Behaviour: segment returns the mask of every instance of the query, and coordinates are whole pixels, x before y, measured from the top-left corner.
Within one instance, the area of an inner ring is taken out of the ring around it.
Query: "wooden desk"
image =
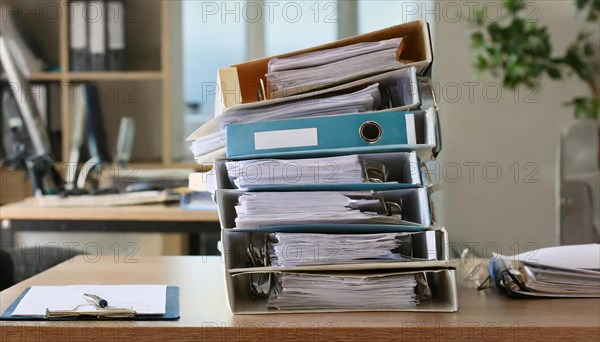
[[[105,221],[109,220],[134,221],[184,222],[188,221],[203,222],[213,222],[218,221],[218,216],[217,211],[188,211],[180,209],[177,205],[166,206],[161,204],[133,206],[111,207],[83,208],[50,208],[37,206],[32,198],[22,201],[5,205],[0,207],[0,219],[5,220],[88,220]]]
[[[15,203],[0,206],[0,218],[2,222],[0,240],[2,244],[1,248],[14,242],[13,235],[16,231],[52,231],[75,232],[111,232],[164,233],[188,233],[193,235],[190,241],[190,254],[217,254],[216,244],[220,231],[217,211],[189,211],[180,209],[178,205],[167,206],[162,204],[135,206],[84,208],[48,208],[37,206],[31,198]]]
[[[0,310],[4,311],[26,287],[34,285],[95,284],[165,284],[181,286],[181,320],[146,322],[139,321],[35,322],[1,322],[0,340],[69,340],[178,341],[189,340],[212,341],[242,341],[259,340],[263,341],[296,340],[331,341],[368,340],[372,341],[393,340],[397,341],[494,340],[530,341],[537,340],[600,340],[600,299],[517,300],[508,298],[494,290],[478,291],[466,283],[459,286],[459,313],[367,313],[256,315],[233,316],[226,307],[221,260],[217,257],[175,257],[143,258],[137,263],[115,263],[112,258],[104,258],[95,263],[89,263],[81,256],[31,278],[0,293]]]

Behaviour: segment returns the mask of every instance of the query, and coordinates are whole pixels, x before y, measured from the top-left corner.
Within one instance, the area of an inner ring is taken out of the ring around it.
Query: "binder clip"
[[[386,183],[388,175],[388,171],[386,167],[383,163],[373,161],[369,161],[363,160],[362,163],[363,173],[363,177],[367,182],[372,183]]]
[[[255,233],[247,233],[245,243],[245,250],[248,261],[250,266],[255,267],[266,267],[268,264],[268,256],[266,251],[267,241],[267,236],[261,232],[259,232],[263,244],[262,248],[255,245],[254,239]]]
[[[384,86],[380,85],[379,88],[381,96],[381,100],[380,104],[377,108],[377,110],[384,110],[392,108],[394,108],[393,98],[392,91],[389,86]]]
[[[269,262],[266,246],[267,246],[267,235],[261,232],[260,234],[264,243],[262,247],[256,246],[253,240],[253,233],[247,233],[246,238],[246,255],[251,266],[254,267],[266,267]],[[270,296],[272,281],[272,273],[248,273],[248,290],[251,298],[266,298]]]
[[[83,296],[87,303],[88,304],[80,304],[70,310],[51,310],[47,308],[46,309],[45,319],[83,318],[104,319],[134,318],[138,313],[132,308],[124,308],[110,307],[107,301],[99,296],[92,294],[84,294]],[[94,307],[94,310],[80,311],[80,308],[88,306]]]
[[[402,207],[401,203],[391,202],[387,202],[381,198],[365,198],[361,199],[352,199],[349,204],[348,207],[352,209],[359,210],[364,213],[372,213],[376,215],[391,216],[398,216],[400,219],[402,216]]]

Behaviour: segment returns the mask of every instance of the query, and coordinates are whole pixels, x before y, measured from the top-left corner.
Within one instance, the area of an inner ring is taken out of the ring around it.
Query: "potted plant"
[[[558,55],[553,51],[547,27],[536,21],[528,19],[528,4],[523,0],[503,0],[504,14],[499,20],[487,21],[481,11],[475,12],[470,19],[473,30],[471,34],[471,43],[474,53],[474,67],[480,73],[488,73],[501,78],[504,87],[514,90],[522,86],[530,88],[540,88],[542,77],[547,76],[554,81],[575,78],[586,84],[589,92],[565,101],[565,105],[572,107],[576,121],[563,135],[561,142],[558,173],[560,194],[558,198],[561,218],[559,224],[562,243],[598,242],[600,238],[599,206],[600,198],[600,103],[597,41],[588,30],[592,26],[597,29],[600,15],[600,0],[573,0],[579,14],[585,19],[586,24],[563,54]]]
[[[504,7],[508,10],[503,19],[492,22],[486,22],[482,12],[475,12],[471,20],[475,31],[471,35],[472,48],[474,48],[476,61],[475,66],[479,72],[490,72],[494,75],[502,76],[503,86],[513,90],[522,85],[530,87],[538,87],[542,76],[546,73],[551,79],[558,80],[568,77],[576,76],[589,86],[590,93],[575,98],[566,104],[573,106],[575,117],[597,119],[600,108],[600,97],[597,82],[597,70],[593,70],[590,60],[598,60],[590,33],[584,30],[579,33],[575,41],[571,43],[564,55],[560,56],[553,55],[548,28],[534,21],[528,20],[523,12],[527,6],[525,0],[503,0]],[[585,14],[587,22],[597,24],[600,14],[600,0],[575,0],[576,7]]]

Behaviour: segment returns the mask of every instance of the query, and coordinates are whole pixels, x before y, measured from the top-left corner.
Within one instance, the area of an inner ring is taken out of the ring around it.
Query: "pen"
[[[87,300],[100,308],[106,308],[108,305],[108,301],[96,295],[90,294],[84,294],[84,296],[89,298],[92,300]]]

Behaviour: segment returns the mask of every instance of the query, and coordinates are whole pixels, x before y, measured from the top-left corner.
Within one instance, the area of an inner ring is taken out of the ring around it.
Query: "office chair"
[[[0,291],[5,289],[15,284],[14,277],[14,267],[12,259],[8,254],[3,251],[0,251]]]
[[[559,150],[559,164],[557,185],[559,190],[557,199],[559,208],[560,242],[563,245],[591,243],[600,243],[600,171],[598,167],[598,130],[595,123],[581,121],[574,124],[562,134]]]
[[[22,281],[46,270],[68,260],[73,257],[82,254],[78,251],[63,249],[57,246],[47,246],[19,249],[12,255],[12,259],[14,270],[14,281],[17,283]]]

